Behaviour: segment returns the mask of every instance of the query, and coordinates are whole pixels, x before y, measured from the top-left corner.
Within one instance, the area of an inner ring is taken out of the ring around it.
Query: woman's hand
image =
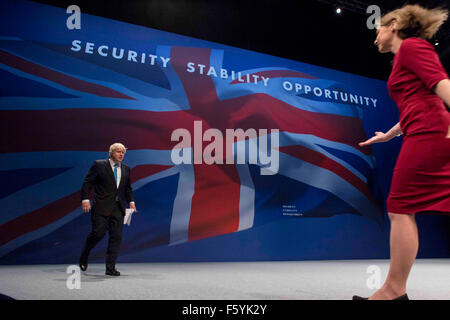
[[[374,136],[371,138],[363,142],[360,142],[359,145],[360,146],[362,147],[370,145],[376,143],[386,142],[392,139],[392,137],[391,136],[387,134],[382,132],[376,131]]]

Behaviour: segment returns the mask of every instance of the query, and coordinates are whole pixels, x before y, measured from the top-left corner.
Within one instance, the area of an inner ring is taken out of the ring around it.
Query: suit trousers
[[[103,239],[107,231],[109,231],[109,237],[108,246],[106,254],[106,268],[110,270],[115,269],[115,265],[121,245],[123,228],[124,214],[119,203],[116,201],[116,206],[112,211],[111,215],[107,216],[102,215],[95,211],[92,211],[91,215],[92,225],[92,230],[86,240],[82,253],[83,258],[87,259],[91,250]]]

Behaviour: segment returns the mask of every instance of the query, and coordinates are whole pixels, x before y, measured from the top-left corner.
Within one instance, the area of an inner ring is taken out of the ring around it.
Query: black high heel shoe
[[[409,300],[408,295],[406,294],[403,295],[393,299],[391,300]],[[367,300],[370,298],[361,297],[356,295],[354,296],[353,296],[352,300]]]
[[[86,271],[88,266],[88,259],[83,257],[82,255],[79,260],[79,266],[82,271]]]
[[[116,269],[107,269],[105,273],[105,275],[114,276],[120,276],[120,272]]]

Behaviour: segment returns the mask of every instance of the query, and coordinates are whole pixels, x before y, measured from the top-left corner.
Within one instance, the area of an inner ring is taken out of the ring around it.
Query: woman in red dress
[[[383,286],[368,299],[408,299],[406,292],[407,279],[417,254],[419,241],[415,213],[450,213],[450,114],[446,109],[444,102],[450,107],[450,81],[432,45],[424,39],[431,38],[447,18],[448,12],[442,9],[426,9],[417,5],[408,5],[391,12],[382,17],[375,42],[380,53],[392,52],[395,56],[391,73],[388,82],[388,89],[391,97],[399,107],[400,121],[386,133],[375,131],[375,136],[359,144],[363,146],[388,141],[397,136],[403,134],[402,147],[395,166],[387,206],[391,224],[390,237],[390,266],[388,275]],[[355,300],[366,299],[354,295]]]

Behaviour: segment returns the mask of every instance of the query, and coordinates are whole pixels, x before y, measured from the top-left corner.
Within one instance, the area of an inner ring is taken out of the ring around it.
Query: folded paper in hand
[[[132,215],[134,211],[133,209],[126,209],[125,211],[124,224],[127,224],[129,226],[131,222]]]

